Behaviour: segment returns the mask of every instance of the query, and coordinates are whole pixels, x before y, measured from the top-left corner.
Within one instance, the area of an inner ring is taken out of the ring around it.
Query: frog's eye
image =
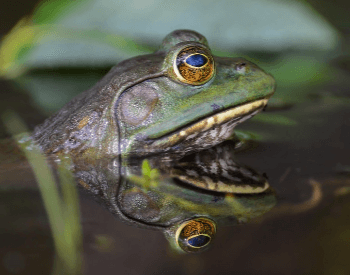
[[[207,49],[197,46],[191,46],[183,49],[179,52],[174,62],[174,70],[177,78],[182,82],[193,85],[201,85],[209,81],[213,76],[215,72],[214,62],[213,58],[211,54]]]
[[[204,249],[210,244],[214,237],[216,233],[216,228],[215,223],[211,220],[207,218],[198,218],[184,222],[177,230],[176,235],[176,241],[179,247],[186,252],[198,252]]]

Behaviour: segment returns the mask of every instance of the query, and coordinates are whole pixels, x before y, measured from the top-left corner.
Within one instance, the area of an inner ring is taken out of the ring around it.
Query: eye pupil
[[[210,241],[210,237],[209,237],[205,235],[198,235],[198,236],[190,238],[189,240],[188,238],[188,244],[194,247],[201,247],[205,245]]]
[[[186,59],[186,63],[192,66],[196,67],[200,67],[204,65],[208,62],[208,59],[204,56],[200,54],[196,54],[192,55]]]

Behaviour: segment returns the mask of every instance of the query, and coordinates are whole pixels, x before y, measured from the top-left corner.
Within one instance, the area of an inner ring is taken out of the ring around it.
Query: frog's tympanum
[[[195,31],[179,30],[171,33],[164,40],[159,50],[153,54],[136,57],[117,64],[97,85],[72,100],[57,113],[35,129],[32,137],[44,153],[54,159],[70,158],[72,162],[70,167],[80,185],[100,199],[109,210],[124,220],[141,227],[161,229],[174,246],[188,252],[202,251],[213,240],[219,225],[241,223],[269,210],[275,203],[274,196],[265,178],[249,168],[239,164],[233,159],[232,150],[224,146],[213,147],[232,137],[234,127],[263,109],[274,92],[275,84],[273,77],[245,59],[217,57],[212,55],[206,39]],[[159,174],[159,178],[153,178],[141,172],[143,157]]]
[[[228,58],[212,56],[206,38],[197,32],[186,30],[177,30],[166,36],[159,50],[153,54],[140,56],[119,63],[99,82],[89,90],[79,95],[34,130],[33,137],[45,154],[67,154],[75,161],[79,159],[93,163],[96,159],[130,155],[142,156],[170,152],[178,155],[211,147],[222,142],[231,136],[236,125],[251,117],[263,109],[274,92],[275,84],[274,78],[252,63],[242,58]]]

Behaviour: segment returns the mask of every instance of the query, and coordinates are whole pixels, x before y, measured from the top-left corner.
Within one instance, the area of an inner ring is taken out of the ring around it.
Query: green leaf
[[[150,173],[151,175],[151,169],[150,164],[148,160],[144,160],[142,163],[142,174],[144,177],[151,178]]]
[[[37,182],[47,214],[51,229],[56,252],[59,261],[54,268],[53,274],[64,274],[61,272],[66,272],[69,274],[76,275],[81,273],[82,261],[81,257],[82,241],[82,230],[80,220],[79,201],[74,179],[70,171],[63,166],[58,168],[63,196],[62,199],[53,175],[47,163],[45,158],[41,153],[40,149],[32,140],[28,134],[25,133],[14,137],[17,141],[20,148],[23,152],[31,166]],[[13,135],[19,132],[26,132],[26,127],[17,114],[7,111],[2,114],[2,120],[7,127],[9,132]]]

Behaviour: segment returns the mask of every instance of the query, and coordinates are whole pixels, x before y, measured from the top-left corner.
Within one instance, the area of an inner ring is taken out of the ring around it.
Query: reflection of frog
[[[223,225],[234,225],[248,221],[252,218],[259,216],[270,210],[276,203],[275,197],[265,177],[245,166],[237,163],[233,156],[235,146],[234,142],[228,141],[214,147],[188,155],[181,159],[170,162],[165,160],[163,155],[150,156],[145,160],[141,158],[134,158],[127,162],[120,163],[115,159],[98,159],[94,165],[76,163],[75,174],[78,182],[83,187],[114,214],[126,222],[139,227],[159,230],[163,231],[173,247],[189,252],[197,252],[207,248],[215,236],[217,228]]]
[[[151,166],[157,168],[159,175],[153,179],[145,169],[141,169],[143,161],[139,160],[128,166],[124,167],[125,175],[120,178],[119,184],[109,184],[107,188],[112,192],[104,190],[107,196],[99,197],[109,207],[111,212],[115,213],[123,220],[140,227],[151,228],[163,231],[173,247],[189,252],[198,252],[206,249],[215,236],[218,227],[224,225],[234,225],[247,222],[252,218],[259,216],[270,210],[276,204],[276,199],[265,178],[253,170],[236,162],[233,157],[234,143],[226,142],[215,147],[187,156],[181,160],[170,163],[162,161],[161,156],[154,157],[147,160]],[[212,187],[206,185],[208,181],[212,182]],[[214,188],[220,181],[222,186]],[[243,190],[248,194],[238,194]]]
[[[87,160],[91,163],[98,159],[105,157],[109,158],[121,155],[146,155],[166,152],[183,153],[200,150],[216,145],[231,136],[235,126],[263,109],[268,99],[274,92],[275,82],[272,76],[266,73],[252,63],[242,58],[225,58],[213,56],[204,37],[193,31],[181,30],[172,32],[164,40],[160,49],[153,54],[135,57],[120,63],[92,88],[72,100],[57,113],[35,129],[33,136],[46,154],[62,153],[70,155],[74,161],[81,159]]]

